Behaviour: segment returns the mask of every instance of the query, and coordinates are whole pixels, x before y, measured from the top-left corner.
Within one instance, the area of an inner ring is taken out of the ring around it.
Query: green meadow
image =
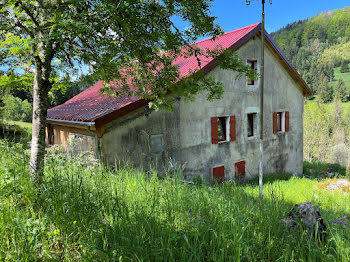
[[[130,166],[115,170],[100,166],[89,158],[76,158],[67,156],[52,148],[47,155],[44,182],[40,190],[34,188],[27,170],[29,154],[21,144],[13,144],[0,139],[0,257],[0,261],[349,261],[350,253],[350,226],[332,222],[350,215],[350,195],[340,191],[328,192],[319,185],[327,179],[316,173],[324,168],[313,164],[308,164],[307,169],[315,168],[316,172],[311,179],[295,177],[280,174],[270,175],[265,178],[263,198],[259,198],[257,182],[254,180],[244,184],[228,182],[221,185],[191,184],[182,184],[180,172],[169,174],[160,180],[154,172],[143,172]],[[289,231],[279,222],[296,204],[309,200],[319,207],[328,229],[328,240],[320,243],[310,238],[301,230]],[[344,176],[344,169],[338,169],[336,176]]]

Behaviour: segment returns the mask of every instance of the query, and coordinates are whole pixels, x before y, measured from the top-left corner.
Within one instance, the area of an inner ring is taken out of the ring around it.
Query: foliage
[[[338,101],[328,104],[323,104],[316,101],[307,101],[304,112],[304,124],[303,122],[304,130],[304,159],[309,162],[316,161],[341,164],[342,166],[350,168],[350,140],[348,139],[350,135],[350,123],[349,119],[350,113],[350,104],[347,103],[343,104]]]
[[[27,122],[31,122],[32,116],[32,105],[26,100],[22,101],[19,97],[15,97],[11,95],[5,95],[2,99],[4,105],[2,109],[3,117],[6,120],[22,121]]]
[[[28,127],[28,123],[18,122],[6,122],[8,121],[2,122],[0,120],[0,139],[5,139],[8,141],[19,143],[22,143],[23,145],[27,145],[31,138],[31,129],[32,128]]]
[[[265,177],[264,194],[261,206],[259,200],[259,189],[255,181],[245,185],[230,183],[219,186],[198,185],[194,186],[181,183],[179,173],[161,180],[152,172],[146,174],[131,167],[112,171],[104,167],[90,166],[78,159],[70,159],[56,151],[48,156],[45,167],[44,192],[40,198],[34,199],[34,190],[27,170],[28,156],[20,145],[11,145],[0,141],[0,160],[3,164],[0,168],[0,254],[1,260],[25,260],[29,261],[42,260],[57,260],[70,261],[75,260],[186,261],[322,261],[326,258],[331,261],[346,261],[350,251],[349,229],[331,222],[350,213],[349,196],[339,192],[327,192],[318,188],[318,181],[284,175],[272,175]],[[326,243],[320,244],[309,240],[306,234],[288,231],[281,225],[280,220],[295,204],[311,200],[320,210],[329,231],[329,237]]]
[[[328,84],[328,79],[323,74],[319,80],[318,82],[317,93],[321,102],[326,103],[331,102],[333,99],[333,91],[332,87]]]
[[[349,65],[348,67],[349,61],[347,61],[343,60],[341,64],[341,67],[340,72],[343,73],[350,72]]]
[[[348,91],[345,86],[344,80],[340,78],[337,83],[335,87],[334,88],[334,99],[343,102],[347,102],[349,96]]]
[[[223,32],[214,22],[215,17],[210,16],[209,8],[212,0],[190,1],[120,1],[112,2],[107,0],[101,1],[72,0],[66,1],[29,1],[25,2],[14,0],[3,2],[0,11],[2,22],[1,28],[3,35],[0,45],[3,55],[7,58],[2,60],[12,69],[19,66],[26,71],[39,65],[47,67],[46,81],[50,81],[50,87],[56,82],[58,73],[69,79],[76,70],[72,72],[70,68],[76,69],[75,63],[87,64],[91,69],[91,77],[98,80],[105,79],[107,84],[109,80],[115,80],[122,88],[113,93],[118,96],[124,93],[135,95],[152,100],[152,105],[156,107],[160,105],[167,107],[172,103],[172,99],[166,99],[169,88],[178,87],[175,95],[191,96],[200,91],[207,91],[209,98],[216,97],[216,93],[221,93],[222,87],[219,82],[206,80],[201,77],[195,76],[193,78],[180,80],[177,67],[172,65],[172,61],[179,56],[194,55],[198,57],[198,63],[200,68],[200,60],[209,57],[216,57],[221,54],[223,50],[201,50],[189,44],[204,35],[209,36],[215,36]],[[225,65],[230,69],[237,70],[242,73],[253,74],[248,67],[236,59],[232,60],[237,62]],[[176,16],[188,22],[188,26],[184,33],[180,31],[172,20]],[[138,92],[130,89],[130,82],[137,88]],[[226,52],[223,56],[229,59],[234,56]],[[188,48],[182,50],[183,45]]]
[[[334,69],[343,63],[343,69],[345,68],[344,65],[350,58],[350,16],[349,7],[346,8],[322,13],[309,19],[296,22],[288,25],[272,34],[273,38],[311,88],[312,88],[315,94],[322,74],[327,77],[328,81],[334,81]]]
[[[28,74],[18,75],[13,72],[8,73],[10,74],[0,74],[0,98],[4,96],[5,95],[12,95],[16,97],[18,97],[23,100],[27,100],[32,103],[32,94],[33,78],[33,74]]]

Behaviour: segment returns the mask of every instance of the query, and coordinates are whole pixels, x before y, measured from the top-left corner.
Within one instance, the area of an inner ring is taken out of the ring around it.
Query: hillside
[[[287,57],[314,91],[314,93],[320,93],[325,92],[324,89],[336,92],[337,81],[342,78],[346,88],[340,91],[346,93],[343,102],[350,100],[350,70],[349,66],[350,60],[350,6],[342,9],[325,12],[308,19],[292,23],[271,34],[278,45],[286,55]]]

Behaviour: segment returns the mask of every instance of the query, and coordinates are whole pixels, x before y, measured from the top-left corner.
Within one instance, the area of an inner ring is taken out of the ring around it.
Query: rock
[[[302,228],[307,231],[309,237],[317,238],[321,240],[326,240],[327,236],[327,228],[323,220],[317,207],[310,202],[303,202],[305,203],[297,204],[281,221],[287,228],[295,230]]]

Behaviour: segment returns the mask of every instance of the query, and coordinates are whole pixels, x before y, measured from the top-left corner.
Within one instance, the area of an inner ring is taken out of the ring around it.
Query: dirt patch
[[[333,179],[320,183],[318,186],[319,188],[331,191],[337,190],[341,190],[345,193],[350,193],[350,181],[346,179]]]

